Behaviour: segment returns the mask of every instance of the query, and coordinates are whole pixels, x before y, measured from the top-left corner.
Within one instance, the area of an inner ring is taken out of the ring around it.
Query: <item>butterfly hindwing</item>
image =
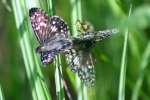
[[[58,52],[54,51],[44,51],[46,52],[42,52],[41,55],[41,62],[44,64],[48,64],[52,62],[54,57]]]
[[[79,78],[81,79],[86,86],[90,86],[94,85],[95,81],[95,71],[93,63],[93,60],[89,51],[79,50],[79,51],[74,49],[70,49],[72,50],[69,50],[67,54],[66,53],[67,61],[70,67],[73,72],[78,73]]]
[[[69,33],[67,32],[69,32],[68,27],[64,20],[62,19],[58,16],[52,16],[50,19],[50,21],[48,25],[49,25],[48,28],[48,32],[52,34],[48,34],[50,35],[47,37],[52,37],[56,35],[60,35],[66,38],[67,38]]]
[[[86,84],[85,85],[89,86],[94,85],[95,81],[95,73],[94,64],[92,56],[89,51],[79,51],[79,56],[81,57],[80,60],[80,67],[78,69],[78,74],[81,80],[84,80],[82,81]]]

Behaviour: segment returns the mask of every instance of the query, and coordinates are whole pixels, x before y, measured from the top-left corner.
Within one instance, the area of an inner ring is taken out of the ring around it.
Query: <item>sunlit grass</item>
[[[70,0],[71,8],[72,6],[71,15],[71,22],[72,28],[71,33],[72,31],[72,36],[76,36],[78,32],[77,31],[75,24],[77,20],[81,20],[82,22],[82,15],[81,4],[81,0]],[[85,95],[84,96],[83,93],[83,87],[79,78],[77,74],[76,75],[76,79],[74,83],[76,87],[77,94],[77,98],[78,100],[82,100],[84,97],[85,96],[86,96],[86,92],[88,91],[84,91]]]
[[[3,93],[2,88],[0,84],[0,100],[4,100],[4,99]]]
[[[20,37],[19,38],[20,47],[22,52],[22,54],[24,61],[26,72],[29,82],[31,88],[31,92],[32,94],[33,100],[51,100],[51,94],[50,96],[49,91],[45,82],[44,79],[39,63],[37,62],[37,58],[35,56],[35,52],[31,42],[32,38],[30,34],[33,34],[28,26],[28,13],[30,8],[27,8],[25,7],[29,7],[29,5],[27,6],[26,3],[31,4],[32,4],[36,5],[37,4],[35,2],[31,2],[30,0],[30,3],[23,1],[17,0],[13,0],[12,2],[13,10],[16,22],[17,27],[19,34]],[[31,8],[32,5],[30,6]]]
[[[55,57],[54,65],[55,69],[55,79],[56,93],[57,100],[64,100],[65,99],[64,90],[63,78],[62,71],[62,67],[63,67],[61,62],[61,58],[59,54],[58,56]],[[48,12],[50,16],[54,16],[55,14],[55,4],[54,0],[47,0],[48,10]]]
[[[149,61],[150,57],[150,41],[149,41],[146,48],[145,49],[144,53],[143,53],[141,61],[139,67],[140,69],[139,70],[138,79],[137,77],[136,83],[133,89],[132,99],[130,100],[138,100],[140,90],[143,83],[144,78],[145,74],[145,71],[148,66]]]
[[[121,66],[120,72],[119,87],[118,96],[118,100],[125,100],[125,89],[126,75],[126,69],[127,65],[126,67],[127,59],[127,49],[128,37],[129,31],[128,30],[128,26],[127,29],[125,31],[124,42],[122,55]],[[132,9],[132,5],[131,4],[128,17],[130,17]]]

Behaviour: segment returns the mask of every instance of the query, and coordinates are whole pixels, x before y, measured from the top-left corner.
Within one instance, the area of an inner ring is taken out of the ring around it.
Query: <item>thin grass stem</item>
[[[140,94],[140,89],[142,85],[144,78],[145,73],[145,69],[146,69],[149,62],[150,56],[150,41],[149,41],[146,48],[142,57],[142,59],[140,63],[140,64],[139,68],[140,66],[139,74],[137,80],[133,89],[132,98],[131,100],[138,100],[139,92]]]
[[[14,14],[18,31],[20,33],[19,36],[19,41],[23,57],[26,71],[29,82],[30,88],[31,86],[31,91],[33,100],[51,100],[51,95],[50,95],[46,84],[44,80],[43,75],[41,71],[40,66],[37,60],[37,57],[35,57],[35,50],[31,49],[33,48],[32,43],[31,41],[33,40],[31,36],[31,34],[33,34],[28,26],[28,19],[27,21],[28,16],[28,12],[29,8],[25,8],[28,6],[26,5],[27,1],[13,0],[12,3]],[[29,4],[33,4],[36,5],[35,2],[31,2],[31,0]],[[31,7],[33,6],[29,6],[27,7]]]
[[[4,100],[4,99],[3,93],[2,88],[0,84],[0,100]]]
[[[54,15],[55,15],[55,9],[54,4],[55,6],[54,0],[47,0],[48,7],[48,11],[51,16]]]
[[[62,73],[62,69],[61,58],[59,54],[58,56],[56,56],[54,63],[55,68],[56,66],[55,71],[55,78],[56,92],[57,100],[64,100],[65,98],[64,91],[63,78]],[[47,0],[48,7],[48,11],[50,15],[51,16],[55,15],[55,9],[54,0]]]
[[[127,29],[125,31],[124,43],[123,48],[122,56],[121,65],[120,74],[119,85],[118,96],[118,100],[125,100],[125,86],[126,72],[126,65],[127,59],[126,61],[127,49],[128,35],[129,31],[128,33],[128,26]],[[131,4],[128,17],[131,15],[132,7],[132,6]]]
[[[77,33],[77,29],[75,25],[76,21],[78,20],[82,21],[82,13],[81,4],[81,0],[70,0],[71,5],[72,9],[71,13],[71,17],[72,31],[72,35],[75,36],[76,36],[78,32]],[[88,91],[83,91],[83,88],[80,80],[77,74],[76,76],[76,88],[78,92],[77,91],[78,100],[81,100],[85,97],[83,95],[87,96],[86,95],[87,93],[86,92]],[[86,86],[84,89],[86,90]],[[82,93],[84,92],[84,94]]]
[[[55,60],[55,63],[54,64],[56,68],[55,71],[55,78],[56,90],[57,100],[64,100],[65,99],[64,92],[63,84],[62,75],[62,71],[61,62],[60,55],[58,55]]]

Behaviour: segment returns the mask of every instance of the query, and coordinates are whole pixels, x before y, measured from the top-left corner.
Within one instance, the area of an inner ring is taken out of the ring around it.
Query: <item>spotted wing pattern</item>
[[[95,71],[92,58],[91,59],[91,55],[88,51],[84,51],[82,50],[78,51],[74,49],[72,49],[68,51],[66,55],[67,61],[69,65],[70,66],[72,71],[76,73],[78,73],[79,78],[81,79],[86,86],[93,86],[95,82]]]
[[[57,16],[50,16],[52,17],[48,16],[48,14],[46,12],[39,8],[31,8],[29,11],[30,20],[31,20],[32,27],[35,33],[37,38],[41,44],[45,43],[47,41],[52,39],[50,38],[52,38],[57,35],[61,35],[60,34],[65,37],[68,37],[68,29],[67,25],[64,21],[64,20]]]
[[[44,64],[50,64],[53,60],[53,59],[58,52],[51,50],[53,51],[46,51],[41,53],[41,62]]]
[[[90,86],[94,84],[95,82],[95,72],[94,68],[93,61],[92,57],[90,53],[90,49],[95,46],[96,42],[102,41],[103,40],[111,35],[111,34],[116,33],[119,31],[116,29],[111,29],[113,30],[108,30],[93,32],[84,32],[79,35],[75,38],[73,39],[74,47],[76,49],[73,49],[69,50],[67,55],[65,56],[67,56],[67,60],[70,66],[72,71],[78,73],[78,75],[80,78],[85,84],[85,85]]]
[[[78,35],[76,39],[77,39],[81,41],[88,41],[86,40],[98,42],[103,40],[107,38],[113,34],[120,32],[117,30],[119,29],[111,29],[109,30],[97,31],[93,32],[95,31],[91,32],[84,32]]]

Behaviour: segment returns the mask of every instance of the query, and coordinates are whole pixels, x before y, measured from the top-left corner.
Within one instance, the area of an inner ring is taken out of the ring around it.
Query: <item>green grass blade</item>
[[[23,1],[17,0],[13,0],[12,2],[13,10],[15,18],[18,31],[20,34],[19,41],[23,57],[26,71],[29,82],[31,88],[31,92],[32,94],[33,100],[51,100],[51,96],[50,95],[46,84],[44,80],[43,75],[41,71],[40,66],[38,62],[36,57],[35,56],[35,50],[33,50],[32,42],[31,41],[33,40],[31,36],[31,34],[33,34],[28,26],[28,19],[27,21],[28,15],[28,9],[25,7],[29,6],[28,7],[30,6],[25,4],[27,3],[30,4],[32,6],[31,4],[37,5],[36,4],[35,2],[27,1],[26,2],[22,0]]]
[[[0,100],[4,100],[4,99],[3,93],[2,88],[0,84]]]
[[[71,24],[72,28],[72,35],[75,36],[76,36],[78,32],[77,31],[75,24],[77,20],[81,20],[82,22],[82,17],[81,4],[81,0],[70,0],[71,5],[72,9],[71,14],[71,22],[72,26]]]
[[[72,9],[71,14],[71,22],[72,26],[71,24],[72,28],[72,35],[75,36],[76,36],[78,32],[77,31],[75,24],[77,20],[81,20],[82,22],[82,15],[81,4],[81,0],[70,0],[71,5]],[[76,82],[73,83],[76,83],[75,87],[76,85],[77,94],[77,98],[78,100],[82,100],[84,98],[83,93],[83,88],[81,82],[81,81],[78,76],[77,74],[76,77]],[[84,93],[85,95],[87,91],[84,91]]]
[[[126,72],[126,64],[127,60],[126,62],[127,49],[128,35],[128,26],[125,32],[124,43],[122,55],[121,65],[120,74],[119,85],[118,96],[118,100],[125,100],[125,86]],[[131,4],[129,12],[129,17],[131,14],[132,6]]]
[[[59,54],[57,57],[56,55],[56,58],[54,62],[55,70],[55,80],[56,92],[57,100],[64,100],[65,99],[64,90],[63,78],[62,73],[62,67],[61,58]],[[55,4],[54,1],[55,0],[47,0],[48,7],[48,11],[51,16],[55,15],[55,5],[53,4]]]
[[[130,100],[138,100],[138,98],[140,90],[141,87],[143,82],[145,73],[144,73],[147,66],[149,62],[150,56],[150,41],[149,41],[146,48],[144,53],[142,57],[142,59],[140,63],[140,64],[139,68],[140,66],[139,75],[137,79],[137,80],[133,89],[132,99]]]
[[[55,60],[55,63],[54,64],[56,68],[55,71],[55,78],[56,90],[57,100],[64,100],[65,98],[64,93],[63,82],[62,77],[63,79],[62,72],[62,68],[60,55],[58,55]]]
[[[48,11],[50,15],[55,15],[55,9],[54,4],[55,6],[54,0],[47,0],[48,7]]]

